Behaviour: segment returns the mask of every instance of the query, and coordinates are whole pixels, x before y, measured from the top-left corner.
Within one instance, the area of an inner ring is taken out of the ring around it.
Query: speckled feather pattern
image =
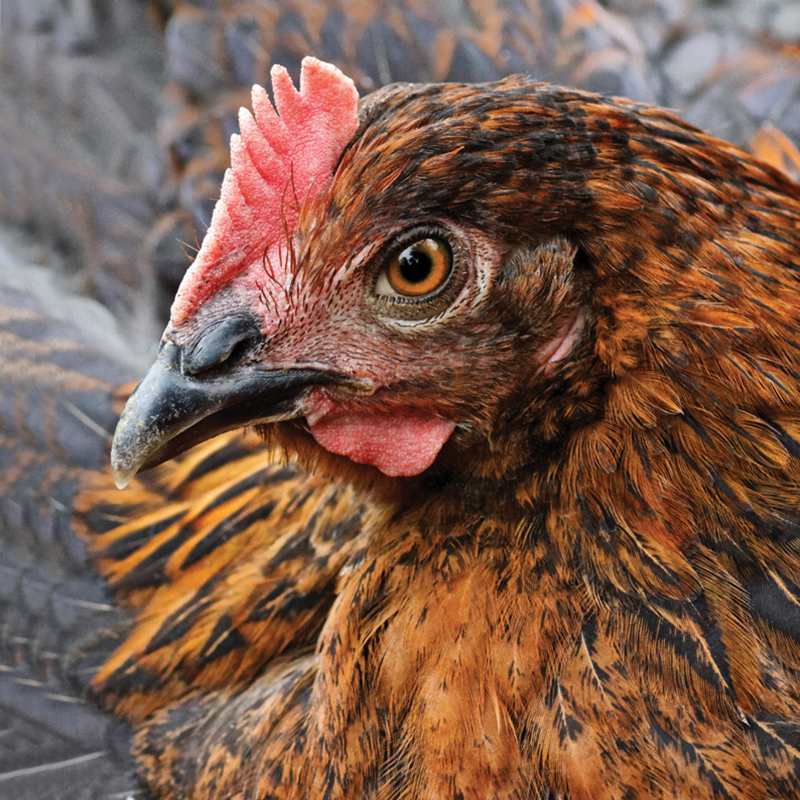
[[[285,354],[314,342],[320,359],[347,357],[347,366],[404,375],[378,402],[434,409],[459,423],[433,467],[416,478],[390,479],[320,449],[302,425],[283,421],[261,431],[278,459],[283,452],[320,477],[266,462],[261,448],[220,464],[220,442],[160,471],[176,500],[96,540],[102,568],[139,614],[133,632],[96,679],[99,692],[140,727],[137,753],[146,782],[162,798],[560,798],[564,800],[793,799],[800,775],[800,189],[769,167],[656,109],[510,78],[494,85],[393,86],[362,102],[360,129],[340,160],[331,186],[298,217],[298,292],[270,346]],[[483,283],[426,329],[405,334],[371,322],[367,341],[353,341],[348,316],[369,276],[357,255],[390,240],[396,231],[433,220],[458,227],[489,254]],[[545,375],[537,351],[579,309],[586,321],[570,356]]]

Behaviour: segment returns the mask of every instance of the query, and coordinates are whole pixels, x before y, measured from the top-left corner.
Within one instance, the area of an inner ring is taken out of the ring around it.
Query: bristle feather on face
[[[263,87],[254,86],[252,98],[255,117],[243,108],[239,118],[241,134],[231,137],[231,168],[227,171],[209,229],[196,259],[186,274],[173,304],[171,318],[173,326],[182,323],[205,301],[256,261],[269,262],[268,276],[282,287],[292,278],[287,267],[294,262],[284,254],[294,231],[302,204],[322,191],[329,183],[342,152],[353,136],[358,125],[357,105],[358,95],[354,83],[335,67],[313,58],[303,60],[299,91],[295,88],[286,69],[275,66],[271,73],[275,103],[274,108]]]

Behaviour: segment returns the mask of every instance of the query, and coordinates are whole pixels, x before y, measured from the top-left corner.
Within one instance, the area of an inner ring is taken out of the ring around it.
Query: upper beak
[[[182,358],[181,347],[166,338],[162,343],[156,362],[129,398],[117,427],[112,447],[111,460],[115,483],[121,488],[128,484],[138,471],[155,466],[197,444],[223,432],[253,423],[292,418],[300,414],[296,400],[305,388],[340,382],[343,376],[333,371],[305,368],[268,370],[255,363],[226,366],[227,354],[217,359],[220,369],[191,370],[191,359]]]

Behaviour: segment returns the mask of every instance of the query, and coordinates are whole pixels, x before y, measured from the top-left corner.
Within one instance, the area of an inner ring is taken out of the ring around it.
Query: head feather
[[[226,172],[218,202],[198,256],[185,275],[173,304],[171,318],[173,325],[178,325],[211,296],[255,263],[269,262],[271,279],[282,285],[290,278],[287,267],[294,262],[282,252],[294,232],[302,203],[321,192],[329,183],[342,152],[355,133],[358,124],[357,107],[358,95],[353,81],[332,65],[308,57],[303,60],[299,90],[295,88],[286,70],[276,65],[271,72],[275,109],[262,86],[254,86],[252,96],[255,117],[244,108],[239,112],[240,134],[231,137],[231,168]]]

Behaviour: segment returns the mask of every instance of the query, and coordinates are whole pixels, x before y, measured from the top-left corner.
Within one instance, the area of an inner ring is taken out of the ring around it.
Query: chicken
[[[488,84],[394,85],[358,101],[353,84],[335,68],[309,58],[297,91],[283,70],[272,71],[276,113],[262,89],[253,90],[254,117],[244,112],[210,230],[175,299],[156,363],[128,401],[111,454],[118,483],[134,482],[127,504],[140,515],[98,537],[93,545],[103,571],[137,615],[134,628],[94,679],[100,697],[138,727],[136,753],[144,779],[157,797],[384,798],[794,798],[800,773],[800,362],[797,327],[800,304],[800,188],[776,170],[656,108],[532,82],[519,76]],[[252,424],[268,448],[228,433],[169,464],[156,465],[217,434]],[[115,502],[100,485],[81,499],[88,514]],[[168,487],[182,502],[160,508],[158,487]],[[148,485],[133,475],[156,466]]]

